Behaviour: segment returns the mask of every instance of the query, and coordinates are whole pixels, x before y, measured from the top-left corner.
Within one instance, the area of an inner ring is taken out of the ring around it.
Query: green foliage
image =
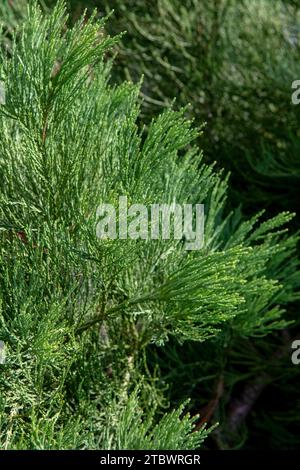
[[[104,20],[81,17],[68,29],[64,3],[58,2],[50,15],[43,15],[35,2],[30,2],[27,19],[15,32],[8,48],[2,48],[0,74],[5,86],[5,104],[0,106],[0,337],[7,345],[7,360],[0,370],[0,444],[4,449],[35,448],[107,448],[192,449],[198,447],[207,434],[203,427],[191,434],[197,418],[181,417],[184,409],[178,404],[161,417],[169,396],[164,392],[163,375],[151,369],[154,350],[167,355],[169,344],[192,344],[197,348],[228,344],[233,350],[239,341],[265,335],[289,325],[285,310],[286,305],[299,298],[300,272],[296,255],[297,235],[289,235],[286,227],[293,215],[283,213],[267,221],[261,221],[261,213],[244,222],[238,209],[229,213],[226,204],[228,180],[211,165],[206,164],[195,143],[201,133],[184,117],[186,110],[167,109],[150,122],[146,132],[140,124],[139,86],[127,82],[117,85],[110,84],[111,64],[106,55],[118,40],[103,32]],[[101,203],[117,204],[119,195],[127,195],[129,204],[176,203],[205,204],[205,241],[202,250],[187,252],[182,240],[101,240],[96,236],[97,208]]]
[[[193,432],[195,422],[197,417],[190,419],[189,413],[182,417],[184,406],[179,407],[178,410],[167,413],[163,416],[155,426],[153,426],[152,417],[150,413],[146,421],[142,421],[143,413],[139,405],[137,392],[135,391],[131,395],[125,407],[122,408],[120,414],[117,413],[119,407],[115,402],[113,405],[113,413],[109,415],[111,420],[109,424],[113,430],[110,438],[105,445],[105,448],[121,449],[128,449],[171,450],[190,450],[199,448],[203,441],[208,436],[208,432],[203,426],[199,432]]]
[[[233,173],[232,182],[236,200],[240,201],[241,194],[249,212],[253,214],[253,204],[257,207],[269,206],[276,211],[278,206],[294,211],[299,209],[299,161],[297,152],[299,137],[299,107],[291,104],[292,82],[300,77],[298,62],[299,50],[299,2],[273,1],[271,6],[269,0],[240,1],[226,0],[189,0],[185,2],[178,0],[154,0],[150,2],[123,0],[110,0],[102,2],[96,0],[90,3],[107,12],[114,8],[114,13],[108,27],[109,32],[127,31],[119,46],[114,75],[115,80],[131,79],[136,82],[142,74],[143,119],[148,121],[163,108],[168,107],[176,96],[176,105],[180,107],[190,103],[189,115],[195,118],[197,124],[207,122],[206,131],[199,141],[206,158],[230,169]]]

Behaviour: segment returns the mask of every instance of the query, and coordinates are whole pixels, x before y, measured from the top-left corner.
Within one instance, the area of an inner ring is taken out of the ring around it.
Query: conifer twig
[[[215,396],[199,413],[201,418],[200,419],[199,423],[195,426],[195,431],[199,430],[204,424],[209,422],[211,419],[219,404],[220,398],[222,397],[224,390],[224,378],[222,374],[217,382]]]

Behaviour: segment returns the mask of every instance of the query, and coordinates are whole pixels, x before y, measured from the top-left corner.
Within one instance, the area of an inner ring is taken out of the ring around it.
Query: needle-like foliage
[[[1,51],[0,76],[5,88],[5,101],[0,108],[0,336],[6,347],[6,363],[0,366],[0,445],[4,449],[33,448],[121,448],[190,449],[199,446],[207,433],[201,425],[191,434],[196,418],[182,417],[183,407],[160,416],[166,401],[162,387],[147,365],[152,348],[164,349],[169,341],[205,344],[228,335],[234,338],[261,336],[287,325],[285,305],[299,296],[300,275],[298,261],[288,262],[295,256],[297,236],[288,236],[286,225],[293,215],[285,213],[262,223],[259,215],[245,222],[237,211],[226,211],[227,178],[203,162],[201,153],[194,144],[199,132],[184,116],[184,110],[176,112],[169,109],[152,121],[146,134],[137,122],[140,112],[138,100],[139,86],[126,83],[116,86],[109,84],[110,66],[105,54],[119,38],[111,38],[103,30],[104,20],[83,17],[68,29],[64,4],[59,1],[51,13],[45,17],[35,2],[30,2],[27,18],[15,34],[10,48]],[[205,204],[204,247],[191,252],[185,250],[183,240],[146,240],[98,239],[96,231],[98,206],[102,203],[117,204],[120,195],[126,196],[129,202],[148,205],[158,203]],[[134,419],[139,425],[133,430]]]

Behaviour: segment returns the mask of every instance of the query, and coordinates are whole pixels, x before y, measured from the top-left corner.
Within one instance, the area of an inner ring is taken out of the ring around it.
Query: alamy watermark
[[[293,364],[295,365],[299,365],[300,363],[300,339],[298,339],[293,341],[291,347],[294,351],[292,354],[291,359]]]
[[[204,204],[179,204],[175,202],[168,204],[151,204],[149,207],[143,204],[133,204],[129,207],[127,196],[119,196],[118,208],[111,204],[102,204],[98,207],[97,212],[98,223],[96,229],[97,237],[101,239],[119,239],[123,240],[130,239],[135,240],[139,239],[146,240],[168,240],[172,238],[175,240],[184,240],[184,246],[186,250],[198,250],[202,248],[204,243]]]
[[[294,105],[298,105],[300,102],[300,80],[294,80],[292,83],[291,88],[295,90],[292,94],[291,97],[292,102]]]
[[[0,81],[0,105],[4,105],[6,100],[5,99],[5,83],[2,81]]]
[[[1,339],[0,342],[0,365],[5,363],[5,344]]]

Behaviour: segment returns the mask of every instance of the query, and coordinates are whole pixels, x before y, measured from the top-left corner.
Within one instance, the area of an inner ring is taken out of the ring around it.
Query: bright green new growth
[[[168,110],[151,123],[146,136],[136,123],[139,113],[138,97],[139,87],[128,83],[116,87],[109,84],[110,67],[102,57],[118,40],[104,35],[102,21],[82,18],[72,29],[67,29],[64,5],[59,1],[50,16],[44,17],[34,2],[29,8],[28,18],[15,37],[11,53],[1,56],[1,79],[5,85],[5,105],[0,106],[0,227],[1,231],[0,300],[0,337],[7,345],[7,359],[0,371],[0,446],[5,449],[34,448],[109,448],[190,449],[198,447],[208,432],[203,429],[191,434],[195,419],[181,418],[183,407],[160,417],[165,400],[147,366],[147,358],[153,344],[163,347],[170,337],[177,341],[193,340],[203,342],[228,333],[234,337],[264,335],[287,324],[284,315],[284,305],[299,297],[300,276],[297,261],[286,263],[295,253],[297,236],[289,237],[283,227],[293,217],[286,213],[260,225],[258,217],[243,223],[238,211],[229,214],[225,211],[227,180],[203,162],[201,154],[192,144],[199,132],[184,117],[184,112]],[[96,235],[96,211],[100,203],[117,203],[119,195],[126,195],[130,203],[205,203],[205,245],[200,251],[187,252],[180,240],[99,240]]]

